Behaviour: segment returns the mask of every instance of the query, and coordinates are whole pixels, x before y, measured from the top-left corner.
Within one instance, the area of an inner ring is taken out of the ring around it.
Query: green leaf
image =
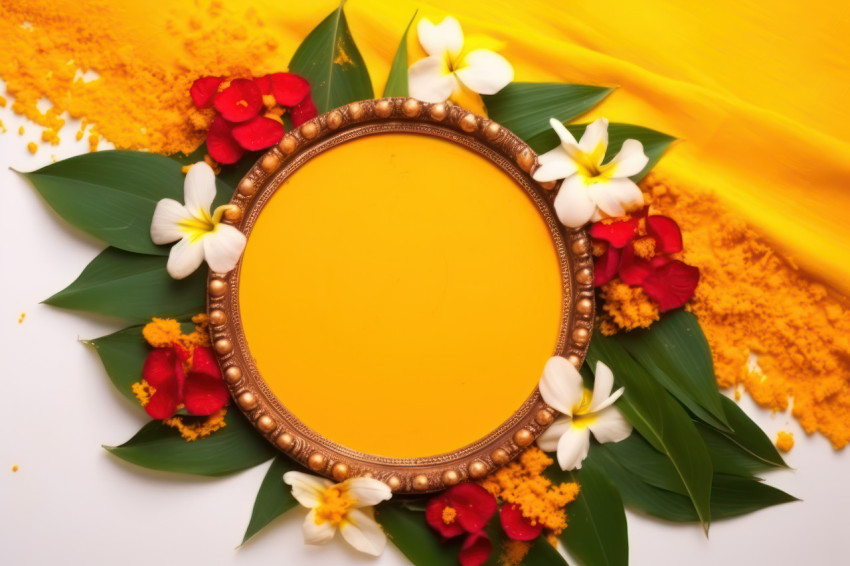
[[[170,277],[166,270],[167,257],[136,254],[109,247],[97,256],[71,285],[43,302],[53,306],[84,311],[136,321],[148,321],[152,317],[187,318],[205,310],[205,292],[206,270],[200,269],[185,279],[179,281]]]
[[[410,28],[418,13],[418,9],[413,15],[405,30],[391,65],[390,72],[383,93],[383,97],[406,97],[409,95],[408,82],[408,65],[407,42]]]
[[[680,310],[667,314],[649,329],[617,334],[616,339],[666,389],[692,412],[712,426],[731,431],[724,411],[713,368],[710,347],[695,316],[690,313]]]
[[[775,468],[775,464],[770,464],[754,456],[732,440],[729,436],[701,423],[697,423],[697,428],[707,447],[712,460],[712,465],[715,473],[720,473],[750,477]]]
[[[247,152],[234,164],[229,165],[225,164],[220,164],[221,170],[217,176],[218,181],[230,189],[227,195],[227,201],[235,190],[238,183],[247,173],[265,151],[257,151],[255,152]],[[197,149],[188,155],[180,153],[168,156],[182,165],[181,166],[194,164],[203,160],[208,153],[206,143],[202,143]],[[287,127],[288,131],[292,127]]]
[[[512,82],[496,94],[482,97],[487,108],[489,117],[512,131],[522,139],[527,141],[551,131],[550,117],[565,123],[571,121],[597,105],[611,93],[614,89],[594,86],[559,83],[532,83]],[[556,141],[551,147],[557,146],[557,136],[553,133]]]
[[[724,435],[732,442],[756,458],[773,467],[787,468],[787,465],[770,439],[758,425],[750,419],[742,409],[732,400],[724,396],[721,400],[730,425],[735,433]]]
[[[609,142],[605,160],[609,160],[618,153],[625,139],[636,139],[643,144],[645,154],[649,157],[649,161],[643,170],[630,178],[636,182],[643,178],[654,166],[676,139],[666,134],[650,129],[628,124],[612,123],[608,126]],[[549,151],[559,144],[559,139],[554,131],[550,129],[525,141],[539,154]],[[587,124],[567,126],[571,133],[579,140]]]
[[[563,556],[543,537],[538,537],[522,561],[523,566],[547,566],[568,565]],[[499,550],[496,548],[493,553]]]
[[[138,406],[138,401],[133,392],[131,386],[140,380],[143,363],[151,349],[142,335],[143,326],[134,326],[93,340],[83,341],[96,351],[102,362],[110,380],[119,392]],[[194,323],[182,323],[181,328],[184,333],[191,333],[194,329]]]
[[[171,198],[183,203],[183,181],[182,166],[175,160],[151,153],[132,151],[102,151],[70,158],[47,166],[34,172],[24,174],[53,210],[71,225],[119,249],[146,254],[167,255],[169,246],[157,246],[150,240],[150,226],[155,206],[160,199]],[[214,206],[228,202],[233,190],[220,180],[217,184],[218,193]]]
[[[283,474],[299,468],[289,458],[283,455],[279,455],[274,458],[263,480],[257,495],[253,509],[251,518],[243,539],[243,544],[265,527],[276,518],[298,505],[297,501],[292,495],[291,490],[283,481]]]
[[[625,440],[617,443],[610,443],[593,448],[596,450],[604,450],[612,454],[623,467],[646,483],[664,489],[687,496],[687,491],[669,457],[657,451],[639,434],[635,433]]]
[[[175,429],[168,427],[157,421],[151,421],[126,443],[115,447],[104,447],[112,454],[130,463],[153,470],[208,476],[220,476],[236,472],[256,466],[276,456],[278,452],[264,439],[260,436],[235,407],[231,406],[225,418],[226,426],[208,437],[188,443]]]
[[[441,542],[439,535],[427,525],[424,512],[416,511],[410,509],[394,501],[377,506],[376,518],[395,546],[416,566],[444,566],[450,564],[456,564],[461,543],[459,539],[446,542]]]
[[[628,542],[627,523],[622,499],[618,490],[601,469],[590,459],[584,461],[582,469],[574,472],[563,472],[555,465],[546,470],[546,475],[555,483],[570,482],[578,482],[580,489],[578,497],[569,507],[569,525],[560,536],[567,549],[585,564],[597,566],[607,566],[628,565]]]
[[[614,339],[595,333],[590,345],[589,359],[602,361],[611,368],[617,381],[625,387],[624,396],[618,406],[642,436],[655,448],[668,456],[683,484],[706,531],[710,522],[710,507],[712,470],[710,457],[706,447],[687,413],[664,389],[653,380],[645,369]]]
[[[290,62],[289,68],[291,72],[301,75],[310,82],[313,100],[320,114],[351,102],[373,98],[372,84],[364,61],[351,35],[343,9],[344,1],[312,31],[297,49]]]

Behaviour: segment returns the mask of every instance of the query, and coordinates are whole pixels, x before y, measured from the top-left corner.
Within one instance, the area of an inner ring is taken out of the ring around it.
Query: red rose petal
[[[312,98],[308,98],[303,102],[292,109],[291,117],[292,117],[293,126],[297,127],[306,122],[314,118],[318,115],[317,109],[314,104]]]
[[[643,280],[641,286],[648,296],[659,304],[659,310],[663,312],[683,306],[692,297],[699,282],[700,273],[698,268],[684,263],[678,260],[673,260],[655,271]]]
[[[625,247],[622,251],[619,268],[619,276],[622,281],[631,286],[639,285],[654,271],[650,263],[646,260],[635,256],[634,247],[630,245]]]
[[[211,347],[198,346],[194,349],[192,361],[192,371],[207,374],[217,378],[221,377],[220,369],[216,358]]]
[[[465,532],[456,519],[452,524],[446,524],[443,518],[443,513],[445,508],[450,506],[449,500],[444,494],[431,500],[426,508],[425,514],[427,523],[441,534],[444,538],[453,538]]]
[[[274,73],[269,76],[271,84],[271,91],[275,99],[280,105],[288,107],[294,107],[304,101],[310,93],[310,86],[307,80],[297,75],[289,73]]]
[[[518,505],[512,504],[503,506],[500,511],[500,520],[504,531],[509,538],[520,541],[529,541],[533,540],[539,536],[543,529],[543,525],[540,522],[533,526],[531,521],[522,514],[521,509]]]
[[[492,544],[486,534],[482,530],[469,535],[464,542],[459,554],[459,561],[462,566],[480,566],[487,561],[492,551]]]
[[[223,381],[219,378],[204,373],[190,372],[186,376],[183,392],[183,402],[187,411],[195,415],[207,416],[212,414],[224,407],[230,399],[229,393]]]
[[[257,116],[263,105],[260,89],[253,81],[246,79],[234,79],[226,89],[216,95],[214,99],[214,105],[224,119],[237,123],[249,120]]]
[[[656,253],[660,252],[667,253],[675,253],[679,252],[683,249],[682,234],[680,229],[677,223],[669,217],[658,215],[654,215],[646,217],[646,226],[647,234],[656,239]]]
[[[169,383],[176,383],[177,379],[175,368],[175,364],[179,364],[175,351],[171,348],[158,348],[150,352],[143,363],[142,374],[143,379],[150,385],[158,390],[165,387]]]
[[[617,248],[622,248],[634,239],[638,224],[638,220],[631,218],[623,218],[612,221],[600,221],[592,224],[589,232],[591,237],[597,239],[605,241]]]
[[[167,419],[173,417],[176,412],[180,401],[176,382],[170,382],[157,389],[149,401],[144,407],[146,411],[152,418],[160,420]]]
[[[604,254],[597,259],[594,268],[594,284],[598,287],[603,285],[609,282],[617,275],[619,268],[621,251],[610,245]]]
[[[466,531],[472,533],[483,528],[495,512],[498,506],[496,498],[478,484],[466,483],[457,486],[445,493],[451,505],[457,512],[457,520]]]
[[[255,77],[253,80],[260,90],[262,95],[266,95],[271,94],[271,80],[270,75],[266,75],[262,77]]]
[[[233,137],[242,148],[251,151],[256,151],[268,148],[280,141],[284,133],[284,128],[281,123],[264,116],[259,116],[247,122],[238,125],[233,128],[231,132]]]
[[[213,105],[213,100],[223,79],[216,77],[208,76],[196,79],[190,88],[190,94],[196,107],[201,108],[207,108]]]
[[[216,116],[208,130],[206,142],[209,155],[217,162],[223,164],[233,164],[241,158],[245,151],[233,137],[231,132],[232,126],[220,116]]]
[[[659,255],[653,257],[650,261],[651,267],[655,270],[671,262],[673,260],[667,256],[663,255]]]

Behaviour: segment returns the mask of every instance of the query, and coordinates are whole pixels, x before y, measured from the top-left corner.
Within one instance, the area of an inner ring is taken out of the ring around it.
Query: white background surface
[[[111,457],[100,445],[118,445],[132,436],[146,421],[145,413],[114,391],[95,353],[77,340],[99,337],[121,328],[120,322],[91,318],[38,303],[69,284],[103,246],[66,225],[48,209],[34,190],[8,167],[29,171],[51,163],[51,155],[62,158],[87,151],[87,142],[73,140],[78,125],[72,121],[61,132],[63,143],[57,147],[41,144],[35,156],[26,151],[26,142],[38,140],[41,129],[11,113],[7,105],[0,113],[8,131],[0,136],[0,274],[0,341],[2,393],[0,397],[0,564],[7,565],[248,565],[368,564],[382,566],[408,564],[392,546],[376,560],[351,552],[339,537],[326,547],[303,546],[300,525],[305,513],[298,508],[279,519],[245,547],[237,550],[267,464],[225,479],[207,479],[143,470]],[[769,473],[766,480],[805,501],[764,510],[744,518],[714,523],[708,541],[697,525],[673,525],[628,513],[631,564],[638,566],[709,565],[850,565],[847,557],[850,457],[847,451],[836,453],[821,436],[807,437],[789,415],[760,411],[745,397],[741,405],[774,438],[778,430],[794,431],[797,445],[786,459],[795,470]],[[19,124],[27,128],[24,137],[17,134]]]

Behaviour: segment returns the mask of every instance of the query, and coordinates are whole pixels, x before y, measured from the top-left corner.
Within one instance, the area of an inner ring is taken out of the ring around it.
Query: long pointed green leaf
[[[600,360],[610,367],[617,381],[625,387],[624,397],[618,405],[628,419],[650,444],[669,457],[686,490],[706,531],[710,523],[710,507],[712,468],[709,454],[691,419],[680,405],[659,385],[647,373],[614,339],[596,333],[591,342],[588,358],[595,361]]]
[[[695,316],[685,311],[674,311],[666,315],[650,329],[618,334],[617,339],[633,357],[664,385],[670,379],[676,387],[665,386],[673,395],[687,406],[694,404],[706,411],[728,431],[729,426],[721,401],[722,396],[718,390],[709,345]]]
[[[567,565],[565,558],[543,537],[538,537],[522,561],[523,566],[550,566]]]
[[[697,428],[709,451],[715,473],[721,473],[746,477],[752,477],[778,467],[774,464],[768,463],[752,454],[733,441],[731,437],[701,423],[697,423]]]
[[[200,269],[187,278],[179,281],[170,277],[166,270],[167,257],[136,254],[109,247],[97,256],[71,285],[44,301],[48,305],[70,309],[79,310],[141,322],[148,322],[152,316],[178,318],[187,318],[205,310],[205,292],[206,270]]]
[[[609,140],[609,146],[604,160],[609,161],[620,149],[625,139],[636,139],[643,144],[645,154],[649,157],[649,161],[642,171],[630,178],[636,182],[643,178],[655,165],[677,138],[673,137],[654,130],[628,124],[612,123],[608,126]],[[557,135],[551,129],[525,140],[539,155],[556,147],[560,143]],[[586,128],[586,124],[567,126],[571,132],[578,140]]]
[[[162,471],[209,476],[221,476],[253,467],[274,457],[279,453],[264,439],[260,436],[235,407],[230,406],[225,418],[226,426],[203,439],[187,443],[176,430],[155,421],[149,422],[132,438],[124,444],[114,447],[104,447],[112,454],[126,461],[145,468]]]
[[[315,28],[314,28],[298,48],[293,56],[289,66],[291,72],[301,75],[310,82],[313,100],[320,114],[351,102],[373,98],[372,84],[367,68],[350,32],[343,9],[344,2]]]
[[[629,438],[618,443],[609,443],[594,449],[606,451],[613,455],[622,466],[648,484],[687,496],[688,493],[669,457],[657,451],[639,434],[632,434]]]
[[[298,469],[291,459],[283,455],[278,455],[274,459],[265,476],[258,492],[252,512],[251,518],[243,539],[243,544],[260,531],[275,519],[299,504],[292,495],[291,490],[283,481],[283,474],[289,471]]]
[[[418,9],[413,15],[405,30],[391,65],[390,72],[383,93],[383,97],[405,97],[409,95],[408,80],[408,60],[407,45],[409,30],[418,13]]]
[[[773,467],[787,468],[787,465],[770,439],[758,425],[750,419],[734,401],[724,396],[721,400],[726,415],[734,433],[725,435],[728,439],[756,458]]]
[[[182,166],[175,160],[151,153],[128,151],[103,151],[70,158],[47,166],[34,172],[24,174],[53,210],[71,225],[115,247],[132,252],[166,256],[170,247],[154,245],[150,238],[150,226],[156,203],[162,198],[171,198],[183,203],[183,181]],[[220,180],[217,184],[218,194],[214,205],[222,204],[230,198],[233,190]]]
[[[443,566],[457,563],[460,546],[460,540],[442,542],[436,532],[427,525],[424,512],[412,510],[394,501],[380,505],[377,509],[376,517],[393,544],[416,566]]]
[[[551,130],[549,119],[554,118],[562,122],[569,122],[591,109],[607,97],[614,89],[594,86],[559,83],[531,83],[513,82],[496,94],[482,97],[487,108],[489,116],[524,140],[528,141]]]
[[[627,523],[622,499],[617,488],[605,475],[603,471],[590,460],[585,460],[581,470],[573,472],[563,472],[555,465],[546,470],[546,475],[556,483],[569,482],[577,482],[581,488],[578,497],[568,508],[569,524],[560,537],[567,549],[585,564],[597,566],[626,566],[628,562],[628,542]]]

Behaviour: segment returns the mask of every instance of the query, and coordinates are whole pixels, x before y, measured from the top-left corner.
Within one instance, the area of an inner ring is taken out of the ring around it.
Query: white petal
[[[435,56],[422,59],[414,63],[408,70],[409,84],[409,96],[431,103],[441,102],[449,98],[457,86],[457,80],[453,73],[448,72],[443,60],[439,57]]]
[[[624,394],[625,389],[626,388],[622,387],[609,396],[596,404],[596,409],[589,409],[589,412],[598,412],[603,411],[612,405]]]
[[[301,505],[312,509],[320,505],[322,493],[329,487],[334,484],[329,480],[301,472],[292,471],[283,474],[283,481],[292,487],[292,495]]]
[[[153,216],[151,224],[151,239],[156,244],[167,244],[181,239],[185,235],[179,225],[179,222],[192,219],[192,216],[184,206],[175,200],[171,199],[162,199],[157,204]]]
[[[331,523],[325,521],[320,524],[316,523],[316,512],[314,508],[308,514],[302,526],[302,530],[305,543],[312,545],[321,545],[326,544],[332,540],[336,530]]]
[[[545,452],[555,452],[561,437],[572,427],[572,418],[563,416],[556,419],[537,439],[537,444],[539,448]]]
[[[559,356],[553,356],[546,363],[539,385],[539,389],[542,397],[545,402],[560,412],[566,415],[572,415],[573,408],[580,404],[583,396],[583,380],[578,371],[568,360]]]
[[[550,125],[555,131],[563,145],[568,145],[577,146],[578,143],[570,131],[558,120],[554,118],[550,118]]]
[[[582,428],[572,427],[562,436],[558,444],[557,453],[558,462],[561,469],[566,471],[581,468],[581,464],[588,454],[590,443],[590,431],[586,428]]]
[[[489,95],[497,93],[510,83],[514,77],[514,70],[510,63],[502,56],[493,51],[486,49],[477,49],[467,53],[459,64],[456,73],[461,82],[474,91],[480,94]]]
[[[460,23],[453,16],[446,16],[440,23],[436,25],[427,19],[423,18],[418,22],[417,31],[420,43],[428,55],[441,57],[445,56],[447,50],[452,57],[459,55],[464,43],[464,35]]]
[[[375,478],[354,478],[347,480],[348,492],[357,502],[356,507],[371,506],[375,505],[383,501],[389,500],[392,496],[392,491],[388,485],[376,479]]]
[[[212,203],[216,196],[215,175],[211,167],[206,162],[198,162],[191,167],[188,172],[184,181],[184,199],[186,208],[191,214],[197,218],[203,218],[208,216]]]
[[[608,144],[608,120],[605,118],[600,118],[587,126],[578,144],[579,148],[586,153],[593,154],[596,150],[598,153],[600,165]],[[599,147],[602,143],[601,153]]]
[[[611,164],[616,162],[617,166],[612,175],[617,178],[628,177],[635,175],[642,171],[649,161],[643,150],[643,146],[640,141],[632,139],[627,139],[623,144],[617,155],[611,160]]]
[[[354,548],[364,553],[375,556],[379,556],[384,551],[387,542],[387,538],[380,526],[374,519],[370,512],[363,512],[367,510],[354,510],[349,513],[346,521],[342,523],[340,528],[343,538]]]
[[[214,230],[207,234],[202,238],[204,249],[205,258],[211,270],[220,273],[227,273],[235,267],[245,247],[247,240],[246,236],[236,228],[230,225],[219,223]]]
[[[540,182],[547,182],[566,178],[576,173],[577,169],[575,163],[569,156],[562,146],[559,146],[539,156],[540,167],[533,173],[533,178]]]
[[[591,198],[583,180],[580,175],[572,175],[564,180],[554,202],[555,210],[561,223],[571,228],[578,228],[590,221],[596,210],[596,204]]]
[[[609,397],[613,388],[614,380],[613,373],[607,365],[600,361],[598,361],[595,369],[593,395],[589,408],[589,412],[595,412],[598,406]]]
[[[193,240],[187,237],[180,241],[171,248],[166,266],[168,274],[175,279],[182,279],[188,276],[199,268],[204,259],[204,246],[202,240]]]
[[[627,438],[632,433],[632,425],[625,418],[620,410],[615,407],[609,407],[598,414],[595,421],[587,427],[593,434],[597,441],[601,443],[614,442],[619,442]]]
[[[628,178],[615,178],[607,181],[599,182],[590,186],[587,192],[589,197],[601,211],[610,216],[615,217],[623,216],[626,212],[643,206],[644,198],[638,186]]]

